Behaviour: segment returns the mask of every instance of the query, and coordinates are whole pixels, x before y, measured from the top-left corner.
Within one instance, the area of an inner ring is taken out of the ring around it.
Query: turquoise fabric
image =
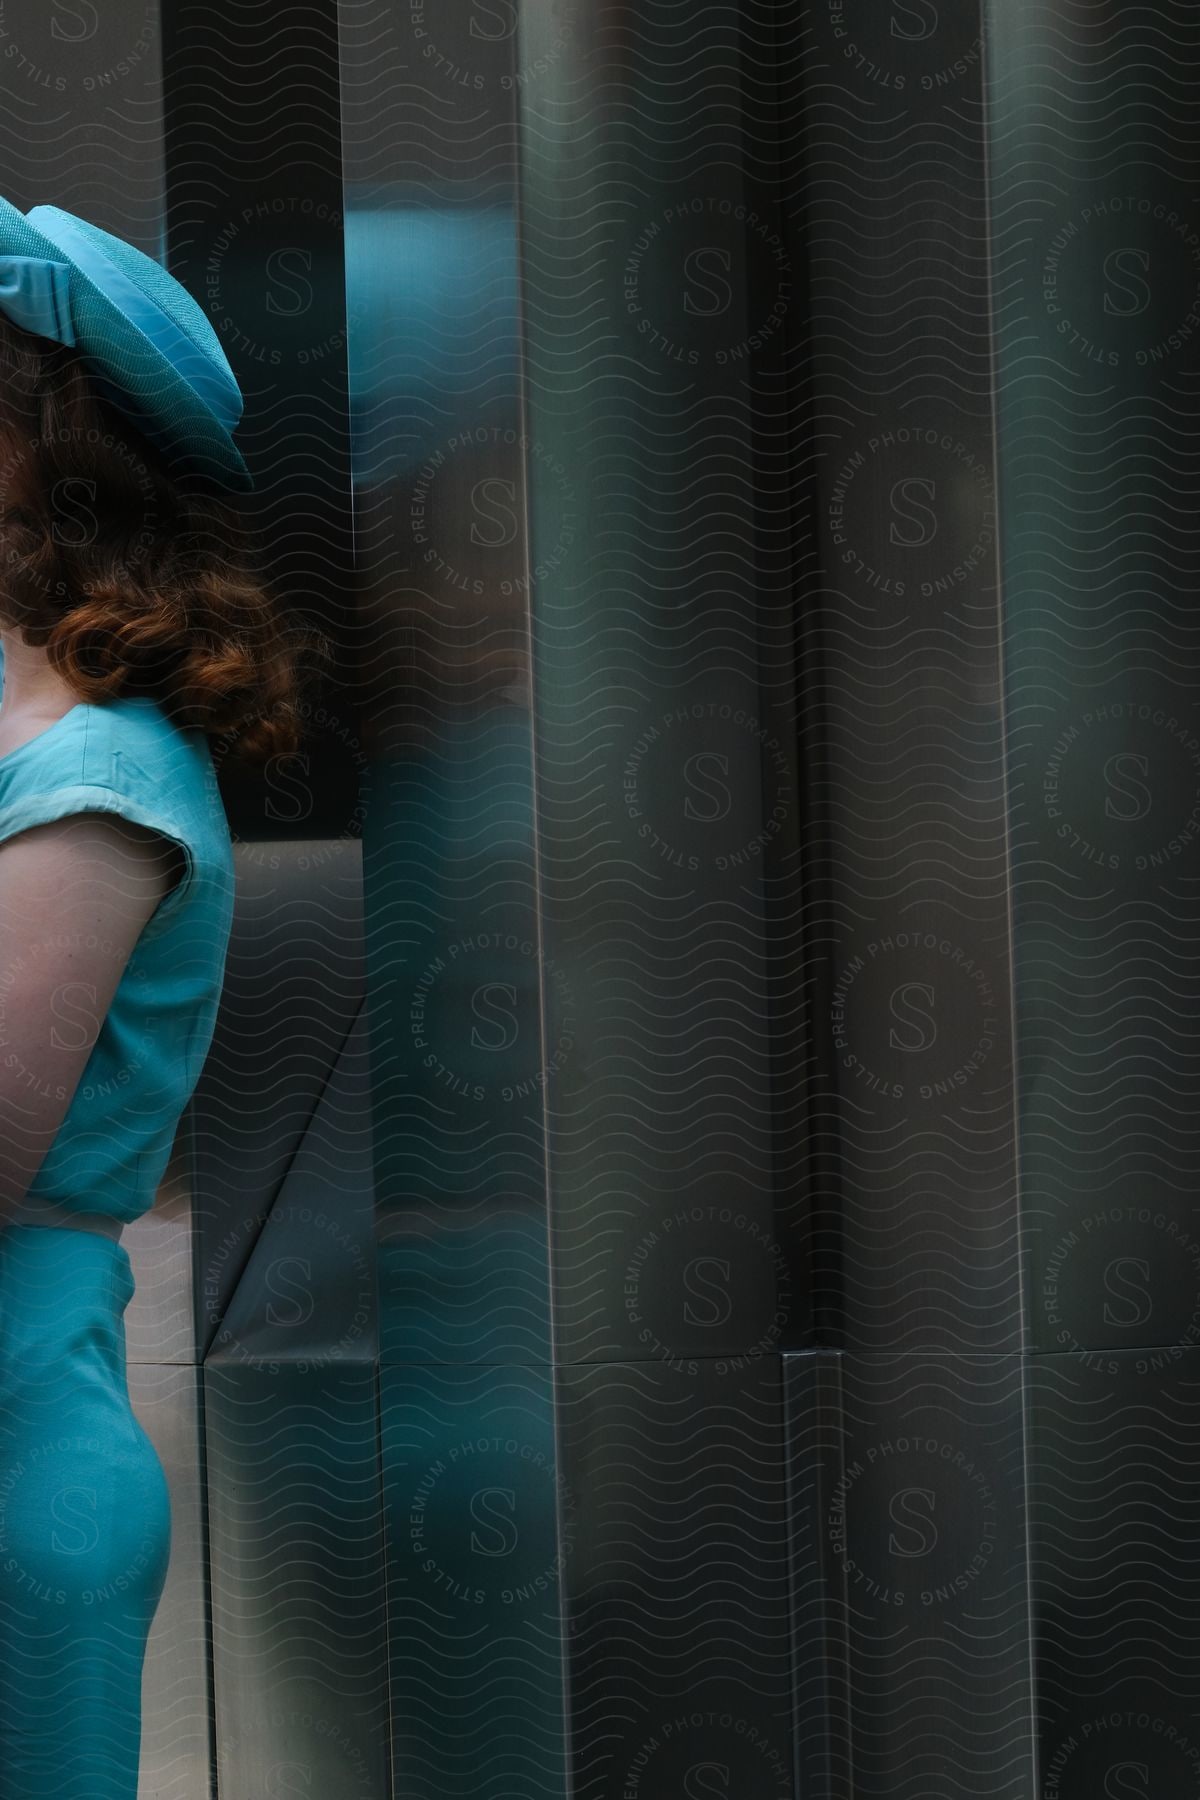
[[[85,1229],[21,1224],[0,1230],[0,1800],[137,1800],[141,1731],[141,1685],[146,1643],[171,1554],[171,1519],[166,1475],[151,1442],[132,1412],[127,1384],[124,1312],[135,1287],[125,1246]]]
[[[76,341],[70,313],[70,264],[56,260],[24,256],[0,256],[0,310],[26,330],[73,347]]]
[[[197,342],[133,277],[134,272],[145,278],[145,258],[141,252],[58,207],[39,204],[25,215],[27,221],[60,247],[103,295],[112,301],[140,336],[155,347],[200,404],[213,413],[228,433],[237,426],[244,408],[243,396],[222,349],[201,311],[198,319],[205,335]],[[39,322],[53,332],[58,313],[52,298]],[[200,310],[185,289],[178,297],[181,304]],[[72,318],[68,343],[73,346],[78,342]],[[127,274],[121,260],[128,261],[132,272]],[[157,286],[162,279],[156,268]]]
[[[25,214],[0,196],[0,309],[27,331],[73,347],[102,396],[157,445],[170,463],[191,462],[224,488],[246,492],[254,481],[232,434],[245,408],[240,386],[206,310],[158,260],[92,222],[52,205],[38,205]]]
[[[113,812],[160,831],[183,849],[187,870],[145,926],[126,967],[64,1120],[27,1194],[31,1205],[42,1199],[75,1212],[101,1213],[129,1223],[152,1207],[178,1125],[210,1046],[222,986],[234,896],[234,864],[230,834],[206,735],[182,731],[146,696],[125,696],[100,706],[82,702],[37,736],[0,758],[0,845],[25,827],[85,811]],[[87,1011],[66,988],[62,998],[64,1031],[86,1029]],[[40,942],[32,921],[27,954],[53,956],[57,946]]]

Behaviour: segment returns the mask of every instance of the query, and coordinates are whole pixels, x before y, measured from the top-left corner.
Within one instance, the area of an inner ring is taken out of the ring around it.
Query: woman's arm
[[[178,852],[163,836],[114,814],[83,813],[26,829],[0,845],[0,1224],[27,1192],[64,1119],[126,965],[141,932],[178,875]]]

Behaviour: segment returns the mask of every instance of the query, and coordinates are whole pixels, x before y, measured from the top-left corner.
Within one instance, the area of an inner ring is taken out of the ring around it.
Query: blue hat
[[[0,311],[28,331],[77,349],[100,395],[124,413],[170,460],[185,459],[223,486],[243,490],[253,485],[249,471],[231,436],[243,411],[243,396],[216,335],[197,301],[156,260],[100,228],[52,205],[39,205],[24,214],[0,197]]]

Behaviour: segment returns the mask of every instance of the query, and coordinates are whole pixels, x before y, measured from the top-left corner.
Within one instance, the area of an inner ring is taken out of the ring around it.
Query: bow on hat
[[[43,258],[9,255],[0,257],[0,310],[28,331],[74,347],[76,340],[70,314],[69,293],[70,264]]]

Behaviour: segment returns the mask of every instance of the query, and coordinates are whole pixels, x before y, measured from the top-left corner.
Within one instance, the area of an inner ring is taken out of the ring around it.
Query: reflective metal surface
[[[778,1353],[812,1338],[813,1321],[801,1247],[814,1223],[803,1188],[805,1107],[801,1062],[812,1025],[804,969],[793,564],[786,545],[788,462],[778,454],[799,280],[782,197],[765,157],[776,72],[763,58],[766,18],[731,3],[699,9],[522,8],[521,224],[539,868],[546,1042],[558,1044],[565,995],[574,1027],[545,1093],[562,1484],[575,1506],[564,1562],[573,1794],[704,1792],[791,1796],[795,1755],[787,1478]]]
[[[1005,568],[1012,876],[1030,1394],[1031,1563],[1042,1792],[1070,1800],[1099,1793],[1200,1794],[1200,1742],[1190,1674],[1200,1657],[1194,1542],[1200,1505],[1196,1444],[1200,1330],[1200,1209],[1197,1204],[1195,1003],[1200,932],[1200,742],[1193,602],[1200,244],[1195,208],[1197,39],[1191,25],[1177,42],[1155,15],[1112,18],[1099,38],[1069,6],[1016,4],[991,18],[993,215],[1002,537]]]
[[[819,1352],[785,1357],[796,1559],[800,1578],[796,1593],[797,1795],[901,1796],[929,1791],[954,1772],[955,1791],[1020,1800],[1035,1793],[1024,1481],[1023,1372],[1020,1356],[861,1355]]]
[[[529,638],[528,486],[535,480],[523,418],[517,218],[517,42],[502,17],[459,5],[341,13],[347,271],[357,544],[373,637],[366,671],[372,736],[363,850],[381,1317],[380,1420],[387,1548],[393,1793],[410,1795],[566,1793],[566,1653],[561,1628],[563,1531],[569,1509],[556,1438],[544,1109],[562,1038],[573,1035],[575,997],[550,980],[539,925]]]
[[[204,1152],[198,1159],[196,1253],[208,1252],[195,1289],[207,1321],[203,1375],[217,1768],[222,1794],[305,1790],[369,1797],[384,1793],[387,1728],[383,1553],[378,1449],[377,1334],[369,1075],[362,984],[360,856],[356,845],[276,844],[267,870],[250,846],[238,849],[238,910],[228,965],[220,1041],[195,1108]]]

